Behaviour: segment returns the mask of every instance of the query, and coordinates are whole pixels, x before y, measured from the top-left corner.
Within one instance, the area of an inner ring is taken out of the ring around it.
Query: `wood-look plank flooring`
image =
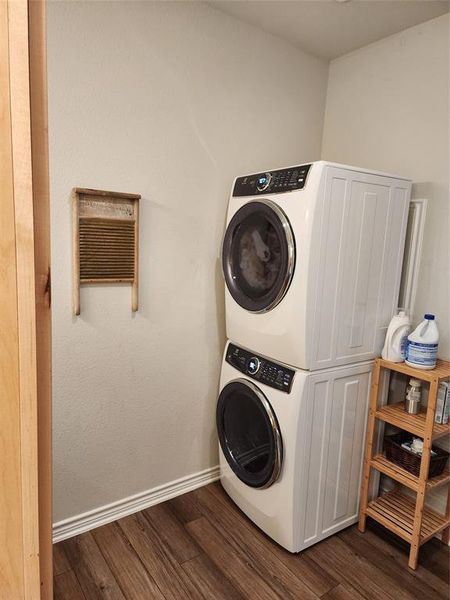
[[[230,600],[362,600],[449,600],[449,549],[434,538],[421,548],[418,570],[414,572],[407,568],[409,546],[379,526],[370,525],[364,535],[353,526],[297,555],[290,554],[268,538],[246,518],[225,494],[218,482],[54,545],[54,600],[181,600],[185,599]]]

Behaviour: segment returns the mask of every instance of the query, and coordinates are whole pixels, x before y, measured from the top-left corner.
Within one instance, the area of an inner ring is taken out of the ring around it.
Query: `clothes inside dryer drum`
[[[236,249],[238,254],[237,259],[242,280],[241,284],[245,284],[248,290],[248,294],[257,296],[264,294],[273,287],[281,266],[281,247],[280,240],[273,226],[265,219],[255,218],[253,225],[246,223],[246,229],[240,227],[243,231],[239,241],[239,245]]]
[[[295,261],[294,237],[288,219],[278,206],[266,199],[245,204],[234,216],[230,222],[225,235],[222,250],[222,263],[225,280],[230,293],[238,304],[249,311],[262,312],[275,307],[283,298],[289,287],[293,273]]]

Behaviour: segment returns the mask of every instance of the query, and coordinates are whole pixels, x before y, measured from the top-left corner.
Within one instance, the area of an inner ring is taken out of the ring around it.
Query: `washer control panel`
[[[229,342],[226,354],[226,361],[234,367],[251,378],[264,384],[284,392],[290,393],[295,371],[284,366],[265,359],[239,347]]]
[[[252,196],[264,193],[281,193],[304,188],[309,171],[312,165],[308,164],[290,168],[277,170],[270,172],[260,173],[241,177],[236,180],[233,192],[233,196]]]

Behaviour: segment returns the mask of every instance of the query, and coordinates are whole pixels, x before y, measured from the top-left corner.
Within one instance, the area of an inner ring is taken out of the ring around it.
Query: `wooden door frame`
[[[31,135],[31,145],[33,188],[36,311],[36,343],[38,443],[39,534],[41,594],[41,600],[53,600],[52,517],[52,376],[51,355],[52,341],[51,318],[50,194],[49,185],[48,128],[46,25],[45,0],[28,0]]]
[[[8,0],[0,3],[0,248],[1,252],[0,285],[0,299],[2,306],[0,313],[0,442],[2,453],[0,464],[3,487],[0,496],[0,597],[18,600],[52,600],[51,491],[51,332],[50,291],[50,239],[47,128],[47,95],[45,41],[45,3],[40,0]]]

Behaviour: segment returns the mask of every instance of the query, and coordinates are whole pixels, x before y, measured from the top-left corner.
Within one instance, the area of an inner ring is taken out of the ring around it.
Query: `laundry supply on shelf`
[[[398,314],[393,316],[389,324],[387,332],[384,346],[382,350],[382,358],[394,362],[403,362],[406,357],[406,350],[408,335],[411,330],[410,320],[405,311],[400,311]]]
[[[435,418],[435,422],[439,424],[447,424],[449,420],[450,408],[450,381],[444,381],[439,384],[437,399],[436,404]]]
[[[435,368],[437,359],[437,355],[439,336],[439,332],[435,320],[434,314],[425,314],[424,319],[408,337],[408,341],[406,355],[406,364],[419,369],[429,370]]]
[[[422,455],[423,449],[423,440],[419,438],[414,438],[410,441],[407,441],[401,444],[401,447],[413,453],[418,455]],[[437,456],[437,453],[433,450],[431,448],[431,456]]]
[[[406,391],[405,402],[405,411],[410,414],[418,414],[420,409],[421,397],[422,390],[421,381],[413,378],[410,378],[408,386]]]

